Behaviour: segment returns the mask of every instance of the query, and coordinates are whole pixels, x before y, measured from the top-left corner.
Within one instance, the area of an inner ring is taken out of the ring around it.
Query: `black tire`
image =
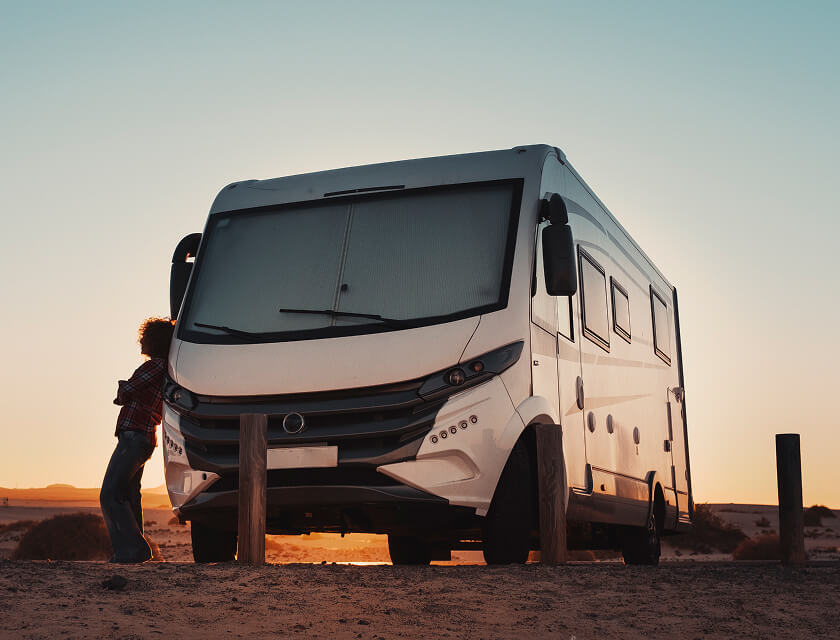
[[[197,563],[230,562],[234,560],[237,547],[237,536],[236,532],[214,529],[200,523],[191,522],[191,537],[194,561]]]
[[[629,565],[658,565],[661,552],[661,540],[660,527],[653,511],[649,516],[647,526],[628,528],[622,538],[622,552],[625,563]]]
[[[398,536],[389,534],[388,539],[389,552],[391,560],[394,565],[428,565],[431,561],[431,550],[429,546],[423,539],[412,536]]]
[[[528,559],[531,543],[531,532],[534,509],[534,497],[532,487],[532,472],[529,453],[524,440],[520,440],[513,449],[500,478],[489,510],[483,525],[483,551],[486,564],[524,564]]]

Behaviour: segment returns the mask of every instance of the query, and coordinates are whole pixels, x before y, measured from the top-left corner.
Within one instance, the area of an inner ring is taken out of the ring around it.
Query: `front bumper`
[[[167,484],[173,506],[184,519],[231,519],[224,512],[235,511],[238,485],[239,416],[244,413],[265,413],[268,417],[268,448],[307,445],[338,446],[338,467],[322,469],[270,469],[267,479],[267,498],[269,513],[282,520],[280,510],[308,512],[318,508],[346,508],[355,505],[387,505],[448,504],[446,500],[404,485],[376,471],[379,466],[413,459],[447,398],[424,398],[419,394],[422,380],[391,385],[335,392],[247,398],[219,398],[195,396],[194,406],[190,410],[165,401],[162,430]],[[282,427],[285,416],[294,412],[306,416],[306,429],[300,433],[287,433]]]

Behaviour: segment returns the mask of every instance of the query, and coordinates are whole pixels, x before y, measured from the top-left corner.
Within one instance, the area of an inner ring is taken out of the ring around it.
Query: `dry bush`
[[[766,528],[770,526],[770,521],[765,517],[763,517],[756,521],[755,522],[755,526],[759,527]]]
[[[822,526],[822,518],[836,518],[835,513],[823,505],[814,505],[804,510],[804,526]]]
[[[830,509],[823,505],[813,505],[807,509],[807,511],[817,513],[821,517],[826,518],[833,519],[837,517],[835,513]]]
[[[822,522],[820,514],[809,509],[805,509],[803,517],[804,526],[809,527],[818,527],[822,526]]]
[[[756,538],[752,538],[742,541],[734,551],[733,556],[734,560],[781,560],[779,536],[775,535],[764,535]]]
[[[173,515],[168,521],[167,525],[175,525],[184,526],[184,522],[183,524],[179,519],[177,515]]]
[[[675,547],[687,549],[700,553],[711,553],[715,548],[725,553],[732,553],[747,537],[740,528],[725,522],[712,511],[708,503],[696,505],[694,512],[693,524],[690,532],[676,535],[670,538],[669,542]]]
[[[22,520],[0,525],[0,534],[5,534],[15,532],[19,532],[23,533],[37,523],[33,520]]]
[[[107,560],[112,556],[113,552],[103,518],[97,514],[87,513],[60,515],[32,524],[21,538],[12,558],[24,560]],[[152,560],[163,561],[159,546],[147,535],[143,535],[152,551]]]
[[[101,516],[89,513],[79,513],[54,516],[35,525],[22,537],[13,555],[13,559],[40,560],[50,559],[57,560],[106,560],[113,554],[104,521]]]

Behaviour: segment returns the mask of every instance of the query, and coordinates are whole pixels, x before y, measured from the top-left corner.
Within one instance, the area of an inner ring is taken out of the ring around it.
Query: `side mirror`
[[[170,278],[170,312],[172,318],[176,318],[180,310],[193,267],[193,262],[187,262],[188,258],[196,256],[202,235],[201,233],[193,233],[184,237],[177,246],[173,255]]]
[[[542,219],[547,220],[554,225],[568,225],[568,213],[567,206],[563,197],[556,193],[552,193],[546,198],[541,201],[541,206],[540,215]]]
[[[543,229],[542,236],[545,280],[547,293],[553,296],[571,296],[577,292],[577,283],[576,262],[574,252],[574,242],[571,228],[566,224],[559,224],[553,223]]]

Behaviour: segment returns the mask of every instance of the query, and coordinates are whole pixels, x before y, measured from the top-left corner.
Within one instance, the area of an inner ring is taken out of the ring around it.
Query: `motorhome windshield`
[[[216,343],[305,339],[391,330],[449,321],[502,308],[507,300],[521,181],[504,181],[405,191],[364,197],[241,211],[211,215],[181,320],[179,337],[191,341]]]

